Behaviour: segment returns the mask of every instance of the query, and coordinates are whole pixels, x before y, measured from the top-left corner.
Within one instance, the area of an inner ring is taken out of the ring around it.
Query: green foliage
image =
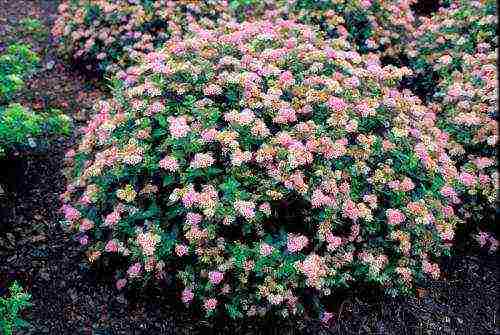
[[[20,33],[24,35],[29,35],[33,37],[38,40],[42,40],[46,38],[48,36],[48,32],[46,28],[42,22],[40,20],[31,18],[25,18],[20,21]]]
[[[24,80],[31,74],[32,74],[38,64],[40,59],[38,55],[30,50],[27,45],[17,44],[13,44],[8,47],[6,51],[0,54],[0,103],[5,103],[9,101],[15,93],[19,91],[24,85]]]
[[[37,147],[37,142],[41,143],[46,140],[48,136],[58,134],[70,135],[70,123],[68,117],[64,115],[58,110],[51,110],[50,113],[37,114],[27,109],[19,104],[11,104],[5,108],[0,106],[0,157],[4,155],[9,151],[14,149],[33,148]]]
[[[43,113],[36,113],[21,105],[12,101],[14,97],[24,86],[24,80],[34,73],[41,58],[26,45],[20,44],[12,44],[0,56],[0,157],[7,155],[10,151],[19,150],[33,149],[47,144],[48,137],[61,134],[70,135],[70,122],[68,117],[63,115],[61,111],[54,109],[49,110]],[[25,19],[20,22],[27,30],[34,32],[40,31],[43,26],[38,20],[30,19]]]
[[[22,287],[15,281],[9,288],[9,297],[0,297],[0,333],[3,335],[12,335],[14,330],[28,325],[28,323],[20,317],[20,312],[31,306],[30,299],[31,299],[31,295],[23,291]]]

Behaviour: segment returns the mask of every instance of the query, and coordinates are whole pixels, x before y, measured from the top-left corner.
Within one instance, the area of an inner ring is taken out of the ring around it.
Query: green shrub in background
[[[68,135],[70,132],[70,119],[60,111],[55,109],[51,110],[47,113],[35,113],[31,111],[19,104],[12,104],[7,107],[0,107],[0,158],[5,155],[10,151],[15,150],[33,149],[47,143],[49,136],[61,134]]]
[[[40,59],[38,55],[32,51],[30,49],[27,45],[17,44],[12,44],[0,55],[0,104],[8,103],[12,98],[14,93],[18,92],[24,85],[24,79],[33,73],[39,63]]]
[[[15,329],[26,326],[28,323],[20,317],[20,312],[32,305],[30,304],[31,295],[23,291],[22,287],[15,281],[9,288],[9,292],[8,297],[0,297],[0,335],[11,335]]]
[[[10,152],[15,151],[32,150],[47,144],[49,136],[62,134],[68,135],[70,131],[70,121],[68,117],[63,115],[61,111],[53,109],[42,113],[35,113],[22,105],[13,102],[14,94],[20,91],[24,86],[24,80],[34,73],[39,63],[40,59],[38,55],[30,50],[29,46],[21,44],[12,44],[0,56],[0,158],[4,157]],[[30,25],[35,29],[36,25],[31,21]]]
[[[35,39],[39,41],[44,39],[48,37],[48,32],[47,28],[40,20],[31,18],[24,18],[19,22],[20,24],[20,33],[34,37]]]

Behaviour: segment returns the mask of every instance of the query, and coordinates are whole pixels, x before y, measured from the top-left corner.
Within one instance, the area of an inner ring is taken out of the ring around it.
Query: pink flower
[[[277,115],[273,118],[273,122],[275,123],[284,124],[288,123],[295,122],[297,119],[295,111],[291,108],[285,108],[287,107],[283,108],[280,108]]]
[[[325,324],[328,324],[329,322],[333,317],[333,313],[327,312],[323,312],[321,318],[321,322]]]
[[[273,252],[274,248],[275,247],[269,246],[271,245],[265,243],[261,243],[260,248],[260,254],[263,256],[268,256]]]
[[[187,191],[182,198],[182,202],[184,206],[188,208],[192,206],[197,202],[198,202],[199,195],[191,186]]]
[[[404,282],[409,283],[412,281],[412,273],[410,269],[405,267],[396,267],[395,272],[399,274],[402,278]]]
[[[108,241],[105,247],[105,251],[110,252],[117,252],[119,247],[118,243],[114,240],[109,240],[111,241]]]
[[[86,194],[83,194],[81,198],[79,199],[78,203],[85,205],[88,205],[91,201],[90,197]]]
[[[455,203],[459,203],[460,201],[456,192],[451,186],[443,186],[443,187],[440,191],[441,194],[446,197],[452,200],[454,204]]]
[[[249,124],[255,119],[255,115],[252,110],[251,110],[247,108],[241,111],[238,116],[238,120],[240,124],[245,125]]]
[[[351,227],[351,232],[348,238],[348,240],[352,242],[353,241],[358,237],[360,229],[360,225],[358,224],[353,224]]]
[[[210,142],[214,141],[218,133],[216,129],[212,128],[205,130],[201,133],[201,137],[204,142]]]
[[[159,162],[159,166],[164,169],[169,171],[173,172],[177,171],[178,167],[178,163],[176,159],[172,157],[168,156],[164,158]]]
[[[460,181],[466,186],[470,187],[474,185],[476,181],[476,177],[475,176],[471,174],[466,172],[462,172],[459,177]]]
[[[187,304],[191,302],[194,296],[194,294],[192,290],[188,288],[185,288],[182,293],[182,298],[183,303]]]
[[[432,278],[437,280],[439,277],[440,273],[440,269],[438,264],[436,263],[432,263],[426,260],[423,260],[422,265],[422,271],[425,273],[429,274]]]
[[[444,206],[442,210],[443,214],[446,218],[452,217],[454,215],[454,211],[453,207],[449,206]]]
[[[70,205],[66,205],[66,204],[62,206],[62,210],[64,214],[66,220],[70,221],[72,222],[77,220],[81,217],[81,213],[75,208]]]
[[[116,281],[116,288],[119,290],[123,289],[123,286],[124,288],[127,282],[127,280],[125,279],[120,279]]]
[[[235,200],[234,206],[235,210],[241,215],[248,220],[253,219],[255,216],[255,203],[248,201],[237,200],[236,202]]]
[[[334,236],[331,232],[327,233],[326,238],[327,244],[328,242],[327,249],[330,251],[332,251],[336,249],[340,246],[342,245],[342,238],[337,236]]]
[[[105,220],[105,224],[111,226],[117,224],[120,219],[120,214],[116,210],[106,216]]]
[[[209,84],[208,86],[204,88],[204,94],[208,96],[213,96],[222,94],[222,87],[216,84]]]
[[[186,223],[193,225],[195,225],[199,224],[202,220],[203,216],[202,215],[197,213],[190,212],[186,214]]]
[[[321,189],[315,189],[313,193],[311,199],[311,204],[313,208],[318,208],[322,206],[331,206],[334,204],[334,200],[330,197],[324,194]]]
[[[476,236],[476,239],[480,246],[480,247],[484,247],[488,241],[490,237],[490,236],[488,233],[480,231]]]
[[[327,275],[327,267],[322,257],[314,253],[307,256],[304,261],[296,263],[296,265],[300,271],[306,275],[307,279],[307,285],[319,289],[321,288],[323,282],[323,278]]]
[[[209,153],[196,153],[194,157],[190,164],[190,167],[194,169],[211,167],[215,161],[211,154]]]
[[[148,109],[148,114],[151,115],[161,112],[165,107],[164,106],[162,103],[157,101],[150,105]]]
[[[216,285],[218,284],[222,281],[224,277],[224,273],[219,271],[210,271],[209,274],[209,279],[212,284]]]
[[[347,200],[349,201],[346,201],[343,207],[343,215],[348,218],[356,222],[359,217],[359,211],[355,203],[351,200]]]
[[[289,71],[283,71],[279,76],[279,84],[286,88],[294,84],[294,79],[293,74]]]
[[[207,311],[211,311],[215,309],[217,304],[217,300],[215,298],[211,298],[204,301],[204,307]]]
[[[388,209],[387,211],[386,209],[386,215],[388,219],[388,224],[393,225],[400,224],[405,221],[406,217],[405,216],[401,211],[392,209]]]
[[[327,103],[327,106],[334,111],[344,111],[347,106],[343,99],[341,99],[333,96],[331,97],[330,97]]]
[[[264,203],[259,206],[259,210],[261,211],[267,215],[271,215],[271,208],[270,204],[266,202],[267,203]]]
[[[73,149],[71,149],[66,152],[65,157],[66,159],[70,159],[74,157],[76,155],[76,151]]]
[[[147,233],[138,233],[136,239],[137,243],[141,248],[144,254],[148,256],[152,256],[155,252],[156,246],[160,241],[160,237],[159,235],[149,232]]]
[[[79,243],[83,246],[84,246],[88,244],[88,236],[86,235],[83,236],[79,238]]]
[[[169,130],[172,136],[177,139],[184,137],[188,134],[190,128],[187,124],[187,121],[185,117],[181,116],[179,117],[169,117],[168,121],[169,121],[170,125],[169,126]]]
[[[479,169],[483,169],[487,167],[491,166],[495,164],[495,161],[492,159],[485,157],[480,157],[482,158],[477,158],[474,162]]]
[[[288,251],[293,253],[296,252],[300,251],[307,246],[309,241],[307,237],[303,235],[288,234],[287,247]]]
[[[411,179],[407,177],[406,176],[400,184],[400,187],[401,191],[406,192],[411,191],[415,186]]]
[[[181,257],[187,254],[188,254],[188,248],[187,246],[183,244],[178,244],[180,245],[176,245],[175,250],[177,256]]]
[[[79,230],[80,232],[84,232],[90,230],[94,226],[93,222],[88,219],[84,219],[80,222],[79,226]]]
[[[137,262],[138,263],[134,263],[132,266],[131,265],[127,271],[127,275],[128,274],[130,278],[138,277],[140,274],[142,270],[142,268],[141,264]]]

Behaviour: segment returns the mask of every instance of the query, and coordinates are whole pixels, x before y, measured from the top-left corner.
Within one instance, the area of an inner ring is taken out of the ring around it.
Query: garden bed
[[[440,281],[428,281],[418,288],[418,297],[392,299],[385,297],[364,286],[333,294],[328,304],[334,314],[334,321],[328,329],[317,321],[299,320],[281,321],[273,319],[234,322],[220,317],[210,324],[181,304],[177,291],[170,287],[148,286],[144,290],[127,289],[119,293],[115,287],[115,278],[96,267],[89,267],[80,263],[84,256],[79,243],[61,228],[60,195],[66,185],[62,174],[64,153],[73,146],[79,135],[76,131],[69,139],[60,139],[41,157],[28,157],[20,163],[13,161],[6,165],[0,160],[0,181],[2,189],[0,196],[0,296],[8,283],[17,280],[32,294],[32,308],[23,315],[32,326],[16,334],[280,334],[496,334],[499,330],[498,294],[500,279],[498,275],[498,256],[485,254],[462,246],[457,246],[458,254],[445,260]],[[53,52],[52,38],[47,37],[31,41],[42,52],[44,71],[30,81],[29,88],[32,94],[23,101],[34,108],[58,107],[67,112],[81,125],[91,116],[90,107],[97,97],[104,95],[91,80],[66,65]],[[18,1],[0,0],[0,23],[11,39],[19,21],[26,16],[38,18],[49,28],[56,15],[56,0]]]

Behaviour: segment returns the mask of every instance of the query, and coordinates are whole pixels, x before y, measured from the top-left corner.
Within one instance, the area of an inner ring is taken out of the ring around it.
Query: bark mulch
[[[442,280],[425,282],[416,298],[391,299],[365,289],[340,292],[334,297],[336,318],[328,330],[313,321],[250,320],[244,323],[236,323],[220,318],[210,323],[200,320],[189,310],[180,305],[177,294],[166,287],[149,287],[144,290],[117,292],[112,277],[105,272],[82,264],[83,254],[78,244],[60,228],[59,195],[64,188],[64,178],[62,174],[62,159],[66,150],[74,145],[78,134],[77,130],[72,137],[58,139],[49,151],[8,161],[0,161],[0,275],[0,296],[11,281],[18,280],[32,295],[33,307],[23,314],[32,326],[17,334],[233,334],[489,334],[500,334],[499,315],[497,296],[499,291],[498,256],[464,251],[444,261]],[[43,55],[42,70],[28,83],[28,89],[19,99],[25,104],[40,110],[50,107],[62,109],[75,119],[77,127],[90,117],[90,107],[95,100],[105,95],[96,84],[67,66],[55,53],[49,34],[33,36],[20,32],[19,22],[24,17],[38,18],[48,30],[56,14],[57,1],[39,0],[0,0],[0,51],[9,41],[21,39],[33,45]]]

